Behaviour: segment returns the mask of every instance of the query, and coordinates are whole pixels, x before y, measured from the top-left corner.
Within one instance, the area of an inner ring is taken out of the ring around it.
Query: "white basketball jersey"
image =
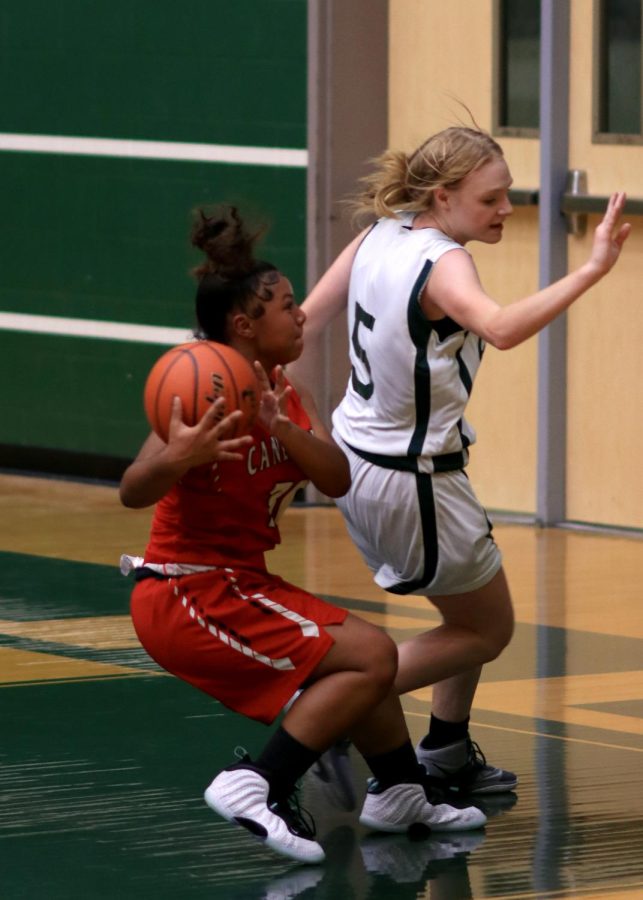
[[[333,424],[342,439],[362,456],[385,467],[430,473],[461,468],[468,460],[467,448],[476,438],[463,416],[484,348],[484,342],[449,318],[429,322],[420,308],[420,296],[435,263],[446,252],[463,247],[434,228],[412,230],[412,214],[401,214],[399,219],[381,218],[367,235],[356,253],[351,273],[348,308],[349,348],[352,369],[345,396],[333,415]]]

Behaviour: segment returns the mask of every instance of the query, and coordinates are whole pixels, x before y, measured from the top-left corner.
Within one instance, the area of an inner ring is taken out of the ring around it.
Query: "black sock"
[[[419,783],[425,770],[419,765],[411,741],[407,740],[403,745],[391,751],[373,756],[365,756],[364,759],[378,781],[382,787],[405,783]]]
[[[469,717],[460,722],[449,722],[442,720],[431,714],[429,730],[428,734],[421,740],[420,744],[422,748],[427,750],[440,748],[464,739],[468,736]]]
[[[253,764],[264,773],[271,789],[269,797],[273,795],[282,797],[291,794],[296,783],[321,755],[319,751],[312,750],[299,742],[280,726],[275,732]]]

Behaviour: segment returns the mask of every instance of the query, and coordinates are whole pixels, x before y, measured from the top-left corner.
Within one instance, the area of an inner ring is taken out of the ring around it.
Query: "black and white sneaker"
[[[427,798],[424,786],[418,783],[406,783],[385,787],[380,785],[376,779],[371,779],[360,817],[360,823],[375,830],[392,833],[403,833],[414,827],[424,826],[433,831],[447,832],[476,830],[484,826],[487,821],[486,815],[476,807],[457,808],[447,804],[432,804]]]
[[[204,797],[208,806],[224,818],[243,827],[277,853],[303,863],[317,864],[326,858],[322,847],[315,840],[314,824],[310,816],[307,822],[293,797],[269,801],[269,785],[264,776],[248,763],[244,762],[232,766],[219,773],[205,791]]]
[[[498,793],[511,791],[518,785],[518,778],[514,773],[488,764],[484,755],[476,743],[468,737],[444,747],[429,750],[422,747],[421,742],[416,748],[417,759],[424,767],[431,781],[436,785],[442,784],[445,795],[452,794],[472,795]]]

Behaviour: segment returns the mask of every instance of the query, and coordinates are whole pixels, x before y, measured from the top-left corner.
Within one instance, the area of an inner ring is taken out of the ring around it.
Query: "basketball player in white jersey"
[[[466,246],[470,241],[497,244],[512,208],[508,194],[512,179],[499,144],[478,128],[452,127],[431,137],[413,153],[385,152],[355,203],[356,212],[376,220],[343,251],[306,300],[306,346],[310,351],[328,323],[347,307],[351,372],[344,397],[333,416],[334,436],[350,460],[353,485],[338,502],[350,534],[379,585],[394,594],[424,594],[440,612],[443,624],[400,644],[397,686],[400,694],[434,684],[429,729],[416,748],[417,757],[448,792],[474,795],[513,791],[519,781],[514,773],[489,765],[468,731],[469,716],[482,665],[497,657],[510,640],[513,629],[512,601],[490,523],[464,472],[475,434],[463,416],[486,343],[506,351],[536,334],[606,274],[616,262],[631,226],[618,223],[626,195],[614,193],[596,233],[588,262],[544,289],[502,308],[484,290]]]

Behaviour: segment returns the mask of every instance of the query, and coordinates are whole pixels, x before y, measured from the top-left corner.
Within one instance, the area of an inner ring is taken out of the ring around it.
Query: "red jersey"
[[[253,568],[264,567],[263,554],[280,542],[278,523],[280,515],[290,503],[299,488],[305,486],[307,480],[301,470],[288,456],[283,445],[259,424],[252,431],[253,443],[243,450],[243,461],[226,461],[197,467],[188,471],[156,505],[149,542],[145,554],[145,562],[168,563],[178,562],[205,565],[230,565],[234,563]],[[298,395],[293,390],[288,399],[288,415],[293,423],[306,430],[311,430],[311,423]]]

